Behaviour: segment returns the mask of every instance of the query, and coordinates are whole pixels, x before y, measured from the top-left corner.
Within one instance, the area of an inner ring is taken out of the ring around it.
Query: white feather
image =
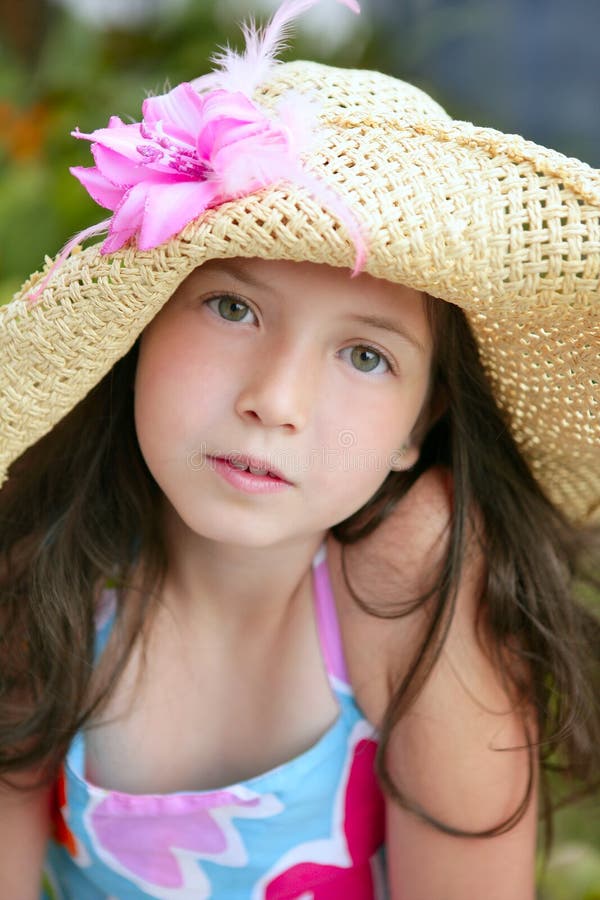
[[[251,98],[257,86],[267,78],[272,68],[280,63],[277,57],[286,46],[293,20],[317,4],[320,0],[285,0],[264,28],[258,27],[252,18],[241,26],[245,41],[245,49],[242,54],[227,46],[211,58],[211,62],[216,66],[217,70],[195,80],[193,84],[200,91],[218,88],[234,92],[238,91]],[[337,0],[357,14],[360,10],[358,3],[354,0]]]

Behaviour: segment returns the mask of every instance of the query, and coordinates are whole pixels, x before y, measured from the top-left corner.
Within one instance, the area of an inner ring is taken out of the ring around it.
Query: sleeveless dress
[[[339,705],[339,717],[316,743],[297,757],[265,773],[218,790],[142,795],[102,789],[86,780],[84,735],[79,732],[71,745],[55,788],[54,833],[48,846],[41,900],[185,900],[216,898],[230,900],[380,900],[386,896],[384,869],[384,801],[373,772],[377,735],[356,704],[344,662],[338,622],[323,543],[312,561],[313,594],[320,645],[329,682]],[[106,589],[98,622],[98,653],[105,646],[114,617],[115,591]]]

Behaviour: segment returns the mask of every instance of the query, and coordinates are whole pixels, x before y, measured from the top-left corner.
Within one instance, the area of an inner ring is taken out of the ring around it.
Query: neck
[[[326,532],[299,537],[294,540],[262,547],[250,547],[211,540],[195,533],[182,521],[172,508],[168,505],[163,518],[168,562],[163,602],[184,614],[195,613],[225,622],[229,620],[239,626],[261,618],[275,620],[283,616],[312,576],[311,563],[318,548],[324,539]]]

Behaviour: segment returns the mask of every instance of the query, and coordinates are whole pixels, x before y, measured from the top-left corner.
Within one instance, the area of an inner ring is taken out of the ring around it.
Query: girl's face
[[[364,506],[392,469],[410,468],[419,455],[411,433],[428,394],[432,339],[422,294],[364,274],[352,279],[347,270],[309,263],[237,259],[208,262],[189,276],[142,334],[135,384],[135,421],[140,448],[151,473],[182,522],[197,535],[213,540],[259,547],[325,531]],[[233,458],[239,463],[249,458],[279,472],[287,483],[237,474],[233,467],[216,459]]]

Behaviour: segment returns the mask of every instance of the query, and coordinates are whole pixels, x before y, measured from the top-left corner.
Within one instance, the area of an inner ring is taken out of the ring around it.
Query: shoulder
[[[390,773],[401,790],[436,818],[464,830],[484,830],[497,824],[514,812],[525,793],[531,768],[527,747],[529,733],[535,738],[533,714],[516,705],[496,664],[492,644],[479,614],[486,575],[485,545],[476,511],[472,510],[465,539],[465,553],[445,640],[433,667],[409,709],[394,726],[389,743],[387,760]],[[385,523],[370,536],[371,545],[359,562],[356,548],[349,574],[361,598],[382,608],[406,605],[433,586],[448,549],[452,510],[452,484],[443,469],[431,469],[420,478]],[[373,724],[380,727],[392,699],[411,668],[429,628],[437,600],[435,596],[405,616],[379,619],[359,609],[347,589],[339,585],[340,619],[350,675],[359,705]]]
[[[352,591],[365,603],[390,613],[424,593],[433,584],[446,551],[452,508],[451,482],[445,470],[440,467],[426,471],[387,517],[368,538],[358,544],[344,547],[330,535],[328,542],[329,569],[336,602],[348,670],[357,701],[370,721],[379,726],[401,672],[407,669],[426,625],[426,609],[401,617],[381,617],[369,614],[354,599]]]
[[[12,776],[13,788],[0,784],[0,896],[17,898],[38,897],[44,858],[51,826],[50,819],[52,786],[32,788],[32,784],[38,780],[40,771],[28,771]]]

